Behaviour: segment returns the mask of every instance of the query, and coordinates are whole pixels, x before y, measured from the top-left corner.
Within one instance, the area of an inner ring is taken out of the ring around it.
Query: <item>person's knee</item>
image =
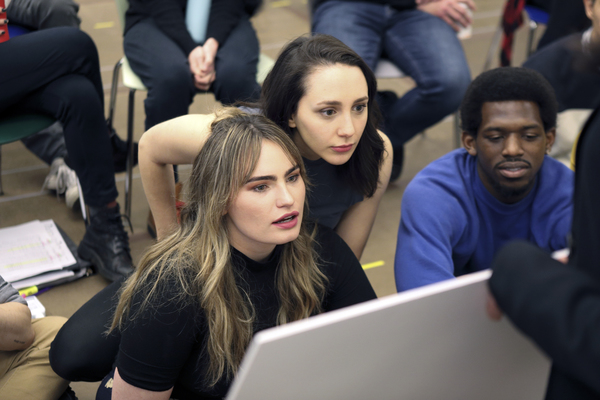
[[[232,104],[237,101],[252,100],[256,91],[260,89],[256,81],[256,67],[249,64],[239,63],[232,63],[217,70],[217,80],[213,85],[215,96],[218,100],[225,104]]]
[[[41,15],[43,19],[40,22],[40,28],[44,29],[63,26],[79,27],[80,21],[78,15],[79,5],[71,0],[45,0],[41,2],[43,8]]]
[[[163,65],[155,65],[152,69],[151,74],[152,78],[149,84],[149,91],[152,92],[152,96],[161,96],[167,99],[176,96],[189,96],[194,87],[192,73],[187,65],[171,64],[165,64]]]
[[[76,58],[84,57],[87,63],[93,63],[93,65],[98,65],[99,61],[98,54],[95,44],[88,34],[76,28],[70,27],[62,27],[44,31],[47,38],[49,36],[48,42],[55,46],[59,47],[61,51],[65,53],[62,57],[70,61]]]
[[[470,71],[467,66],[464,66],[460,63],[453,65],[453,63],[448,63],[447,68],[434,75],[423,84],[417,87],[420,92],[423,99],[428,102],[434,104],[446,114],[453,112],[458,108],[471,81]]]
[[[64,379],[71,381],[77,381],[82,380],[81,371],[90,361],[81,356],[86,353],[85,344],[85,340],[78,334],[77,330],[67,324],[65,327],[59,330],[51,344],[49,352],[49,358],[50,364],[55,373]]]

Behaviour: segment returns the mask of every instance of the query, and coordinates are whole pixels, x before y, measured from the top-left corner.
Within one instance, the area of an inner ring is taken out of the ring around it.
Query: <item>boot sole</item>
[[[81,243],[77,250],[78,255],[83,259],[90,262],[96,269],[96,272],[106,279],[112,282],[117,280],[123,276],[113,272],[107,269],[102,261],[100,257],[94,250],[87,247],[81,247]]]

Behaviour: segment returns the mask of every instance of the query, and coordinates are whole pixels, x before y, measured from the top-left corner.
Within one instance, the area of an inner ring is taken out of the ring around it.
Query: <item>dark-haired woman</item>
[[[357,54],[337,39],[326,35],[297,38],[285,47],[264,83],[258,108],[289,135],[298,147],[307,167],[308,175],[315,186],[309,198],[311,218],[333,229],[341,236],[360,259],[372,227],[379,204],[389,182],[392,164],[392,151],[389,138],[377,130],[379,113],[375,100],[376,80],[371,70]],[[176,215],[172,164],[190,164],[205,141],[214,115],[188,115],[159,124],[145,133],[140,143],[140,169],[146,194],[155,219],[159,241],[173,230],[176,224]]]

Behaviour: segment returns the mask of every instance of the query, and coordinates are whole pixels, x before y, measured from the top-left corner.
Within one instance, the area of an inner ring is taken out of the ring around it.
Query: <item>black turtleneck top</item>
[[[155,302],[131,322],[127,323],[123,332],[116,365],[123,380],[132,385],[146,390],[161,391],[174,387],[172,397],[180,400],[221,398],[225,396],[231,382],[224,378],[211,388],[203,381],[208,367],[208,357],[206,353],[207,327],[203,311],[195,302],[185,306],[170,301],[170,294],[177,290],[177,284],[165,281]],[[329,280],[323,306],[323,311],[329,311],[377,298],[360,264],[345,242],[329,228],[319,226],[316,239],[317,249],[321,259],[320,267]],[[278,246],[266,262],[262,263],[255,262],[236,250],[232,250],[238,285],[249,295],[256,313],[254,332],[275,326],[279,303],[275,279],[282,246]],[[133,299],[132,313],[141,299],[140,295]]]

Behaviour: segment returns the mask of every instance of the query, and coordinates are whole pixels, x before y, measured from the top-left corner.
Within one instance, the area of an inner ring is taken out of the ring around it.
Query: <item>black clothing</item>
[[[551,259],[545,252],[524,243],[516,243],[508,246],[499,253],[493,265],[494,272],[490,281],[490,288],[500,307],[506,314],[524,333],[532,338],[553,360],[553,367],[545,399],[600,399],[600,209],[600,186],[597,179],[600,166],[598,155],[600,151],[600,114],[597,108],[590,118],[580,138],[577,148],[573,228],[572,228],[573,242],[568,266]]]
[[[587,54],[582,50],[582,34],[578,33],[563,38],[534,53],[522,66],[536,70],[542,74],[554,88],[559,106],[559,111],[578,108],[587,109],[595,108],[600,100],[600,77],[598,73],[600,65],[600,51],[594,50],[595,55]]]
[[[412,9],[416,8],[416,0],[344,0],[342,1],[355,2],[364,2],[376,4],[388,5],[393,8],[397,10],[405,10]],[[328,1],[329,0],[312,0],[311,4],[313,11],[320,5]]]
[[[182,400],[225,396],[230,382],[223,378],[213,387],[208,387],[204,381],[209,361],[206,352],[207,326],[203,312],[198,304],[183,306],[179,303],[172,301],[173,293],[179,291],[178,284],[165,282],[158,296],[151,306],[132,322],[127,323],[122,332],[121,344],[116,363],[121,378],[129,384],[148,390],[163,391],[175,386],[172,396]],[[316,241],[322,261],[322,270],[328,278],[328,286],[323,305],[324,311],[330,311],[372,299],[376,297],[360,264],[343,240],[328,228],[319,227]],[[236,270],[238,286],[249,296],[255,310],[254,332],[275,326],[279,305],[279,297],[275,282],[282,246],[278,246],[266,263],[256,263],[233,248],[233,259]],[[132,304],[138,304],[143,298],[143,293],[134,297]],[[133,305],[132,313],[137,309]]]
[[[590,22],[586,16],[583,1],[579,0],[528,0],[526,3],[540,8],[549,13],[549,18],[547,26],[542,37],[538,43],[537,50],[539,50],[553,42],[565,36],[582,30],[589,26]]]
[[[152,18],[159,28],[183,50],[186,56],[197,46],[186,28],[185,19],[185,11],[188,0],[129,0],[129,8],[126,13],[125,34],[136,24],[146,18]],[[254,0],[212,0],[206,38],[212,37],[218,41],[220,45],[224,44],[232,30],[236,27],[244,14],[251,15],[261,3]]]
[[[121,339],[121,333],[116,331],[107,336],[103,334],[110,325],[115,307],[118,300],[117,293],[123,281],[116,281],[99,292],[86,303],[67,321],[54,340],[50,352],[50,362],[52,367],[59,376],[72,381],[100,381],[111,371],[119,350]],[[329,279],[330,291],[323,309],[331,310],[371,299],[376,297],[358,261],[345,243],[330,229],[319,225],[319,232],[315,241],[322,260],[332,262],[328,265],[324,265],[324,270]],[[267,312],[258,320],[263,321],[257,326],[257,330],[273,325],[269,313],[274,313],[267,308]],[[264,278],[273,274],[273,270],[263,269],[259,264],[257,278]],[[265,288],[272,287],[272,281],[267,281]],[[254,268],[256,263],[248,263]],[[268,288],[264,293],[271,293]],[[248,282],[256,282],[255,278]],[[258,301],[264,304],[266,300]]]
[[[12,38],[8,41],[0,44],[0,113],[39,113],[48,115],[60,121],[64,128],[65,141],[69,156],[68,164],[76,173],[80,181],[86,204],[100,208],[117,198],[110,144],[104,118],[104,93],[100,74],[98,54],[95,45],[89,36],[75,28],[60,27],[34,32]]]

